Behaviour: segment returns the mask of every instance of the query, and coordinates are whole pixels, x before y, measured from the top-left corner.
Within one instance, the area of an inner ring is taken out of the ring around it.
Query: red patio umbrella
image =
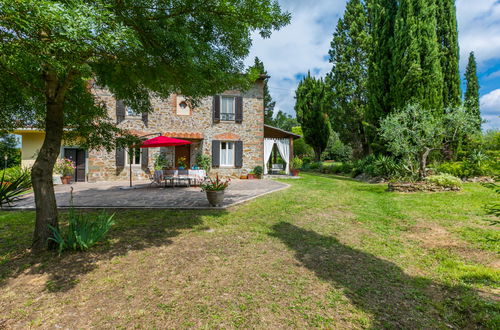
[[[176,146],[191,144],[192,142],[185,140],[177,139],[164,136],[160,136],[153,138],[143,141],[139,148],[163,147]]]
[[[160,136],[153,138],[144,141],[137,147],[144,148],[162,147],[177,146],[191,144],[192,142],[185,140],[177,139],[164,136]],[[132,164],[130,164],[129,174],[130,184],[130,189],[132,186]]]

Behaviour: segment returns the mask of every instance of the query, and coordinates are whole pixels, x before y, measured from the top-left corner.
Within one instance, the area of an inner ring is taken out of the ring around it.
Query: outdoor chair
[[[161,177],[154,174],[155,173],[151,173],[147,175],[149,176],[148,177],[150,181],[150,182],[149,186],[156,185],[160,186],[162,178]]]
[[[163,173],[163,179],[165,183],[165,187],[167,186],[167,182],[170,181],[171,186],[174,187],[175,185],[176,171],[174,170],[164,170]]]
[[[189,176],[189,171],[187,170],[178,170],[178,174],[176,178],[177,182],[186,182],[188,187],[191,186],[191,179]]]

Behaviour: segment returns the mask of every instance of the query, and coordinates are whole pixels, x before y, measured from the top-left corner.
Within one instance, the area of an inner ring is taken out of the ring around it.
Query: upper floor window
[[[223,166],[234,166],[235,162],[234,161],[235,157],[234,156],[234,150],[235,150],[234,146],[234,142],[221,142],[220,145],[221,145],[220,154],[220,165]]]
[[[191,108],[187,100],[183,96],[179,95],[177,95],[176,98],[177,103],[176,110],[176,114],[179,115],[187,116],[191,115]]]
[[[136,110],[129,106],[126,106],[126,115],[130,117],[137,117],[141,116],[141,113],[137,112]]]
[[[235,119],[235,102],[236,98],[231,96],[222,96],[221,99],[221,103],[220,120],[225,121],[234,121]]]

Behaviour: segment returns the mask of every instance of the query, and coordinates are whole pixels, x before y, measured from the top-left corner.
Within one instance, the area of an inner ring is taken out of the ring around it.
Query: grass
[[[495,197],[493,192],[477,184],[466,184],[461,192],[401,194],[385,192],[386,186],[361,183],[340,176],[305,174],[302,180],[287,180],[291,187],[226,211],[118,211],[115,217],[117,223],[110,233],[107,241],[88,252],[58,254],[48,252],[38,257],[28,254],[34,215],[30,212],[0,212],[0,326],[21,327],[177,328],[181,327],[302,328],[495,328],[500,320],[498,300],[500,277],[498,258],[498,228],[489,226],[482,205]]]

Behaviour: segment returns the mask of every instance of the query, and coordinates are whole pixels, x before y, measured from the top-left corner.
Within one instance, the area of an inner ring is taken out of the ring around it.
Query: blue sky
[[[277,103],[276,108],[294,114],[294,91],[301,77],[309,70],[316,76],[323,76],[330,70],[331,66],[328,62],[328,52],[332,36],[337,20],[343,14],[346,0],[279,0],[283,8],[292,13],[292,21],[290,25],[275,33],[268,39],[262,39],[256,35],[247,64],[251,64],[255,56],[259,57],[264,63],[271,77],[269,84],[272,97]],[[483,127],[500,129],[500,0],[457,0],[457,14],[459,26],[460,50],[461,57],[460,70],[463,78],[469,52],[474,51],[478,61],[478,74],[481,87],[481,110],[483,118],[489,121]]]

